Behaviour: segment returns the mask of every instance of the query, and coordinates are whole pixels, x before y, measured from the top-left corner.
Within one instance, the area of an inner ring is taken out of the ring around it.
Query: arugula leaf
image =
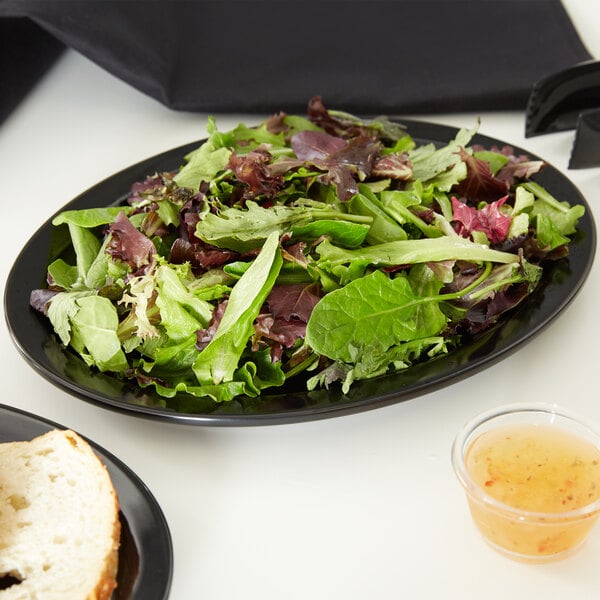
[[[488,261],[503,263],[514,263],[519,262],[519,257],[514,254],[491,249],[487,246],[474,243],[467,239],[457,236],[451,237],[447,237],[402,240],[355,249],[343,249],[335,246],[326,240],[320,243],[316,250],[320,257],[317,263],[320,267],[329,270],[336,266],[357,262],[367,265],[392,266],[449,260]]]
[[[373,378],[385,374],[391,370],[397,371],[410,367],[417,359],[425,357],[430,358],[447,352],[448,341],[442,336],[434,336],[400,343],[389,348],[373,347],[371,351],[357,358],[357,363],[351,364],[336,361],[307,380],[307,390],[313,390],[319,387],[328,387],[336,381],[341,381],[343,393],[347,395],[353,382],[357,380]]]
[[[218,247],[231,249],[242,253],[259,247],[274,232],[284,233],[292,231],[294,227],[299,228],[310,225],[314,220],[331,219],[337,219],[349,222],[369,225],[372,219],[358,215],[351,215],[335,210],[330,206],[320,202],[304,203],[290,206],[276,205],[265,209],[249,199],[246,203],[246,210],[234,208],[225,208],[217,215],[209,213],[197,224],[196,235],[206,242]],[[361,228],[360,232],[366,235],[368,228]]]

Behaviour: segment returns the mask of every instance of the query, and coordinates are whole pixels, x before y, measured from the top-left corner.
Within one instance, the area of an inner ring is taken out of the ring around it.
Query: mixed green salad
[[[89,367],[134,381],[168,398],[182,392],[223,402],[242,396],[256,397],[293,379],[311,389],[340,385],[346,394],[354,381],[379,376],[446,353],[491,326],[531,294],[539,283],[545,261],[564,257],[585,207],[560,201],[529,178],[544,168],[544,162],[515,154],[512,148],[484,148],[471,143],[476,130],[460,130],[446,146],[418,145],[402,125],[385,118],[363,119],[325,107],[319,96],[309,101],[307,116],[275,114],[254,128],[242,124],[222,133],[212,118],[208,122],[209,138],[186,157],[179,171],[152,173],[132,186],[127,201],[118,205],[62,212],[52,221],[55,226],[69,229],[73,259],[58,258],[48,266],[47,287],[31,292],[31,305],[47,316],[61,342],[76,352]]]

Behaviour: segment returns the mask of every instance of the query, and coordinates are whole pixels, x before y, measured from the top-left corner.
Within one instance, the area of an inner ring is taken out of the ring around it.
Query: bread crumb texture
[[[53,430],[28,442],[0,443],[0,600],[108,600],[116,586],[120,529],[118,498],[106,468],[86,441],[72,431]]]

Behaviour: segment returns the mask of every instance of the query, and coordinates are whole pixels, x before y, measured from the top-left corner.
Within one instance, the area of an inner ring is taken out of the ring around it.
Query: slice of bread
[[[5,581],[16,580],[14,584],[0,591],[0,600],[100,600],[109,599],[116,586],[120,529],[118,498],[106,468],[86,441],[72,431],[53,430],[28,442],[13,442],[0,444],[0,574]]]

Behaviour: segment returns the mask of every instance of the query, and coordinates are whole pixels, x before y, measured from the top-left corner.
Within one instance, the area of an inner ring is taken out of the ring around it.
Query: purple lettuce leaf
[[[318,179],[325,184],[334,183],[340,200],[345,201],[358,192],[358,182],[368,177],[371,173],[374,162],[379,156],[382,148],[381,143],[373,137],[360,136],[347,140],[326,133],[315,131],[301,131],[291,137],[291,146],[298,159],[312,164],[325,173]]]
[[[332,155],[342,150],[346,145],[346,141],[339,137],[334,136],[327,133],[316,131],[301,131],[292,136],[291,141],[291,146],[299,160],[313,162],[318,165],[326,165]]]
[[[155,247],[151,240],[139,231],[130,221],[123,210],[117,216],[114,221],[110,226],[108,231],[110,236],[106,250],[108,254],[125,262],[134,268],[140,268],[151,263],[152,258],[155,253]]]
[[[170,251],[169,261],[174,264],[181,264],[189,262],[194,272],[203,272],[213,268],[219,267],[238,258],[239,254],[230,250],[217,248],[201,241],[193,243],[182,238],[177,238],[172,245]]]
[[[457,199],[452,196],[453,220],[458,234],[464,237],[468,237],[472,232],[477,231],[483,232],[492,244],[497,244],[505,240],[508,234],[511,223],[511,218],[500,211],[500,207],[506,202],[509,196],[506,196],[494,202],[485,205],[480,209],[476,209]]]
[[[306,322],[296,319],[289,320],[279,317],[275,317],[271,314],[262,314],[257,317],[254,325],[255,333],[255,343],[261,340],[269,340],[276,344],[269,344],[272,349],[272,359],[273,357],[273,348],[275,348],[276,358],[281,359],[281,350],[294,346],[298,339],[304,338],[306,333]]]
[[[406,181],[410,180],[413,174],[412,167],[408,154],[404,153],[390,153],[375,160],[371,173],[375,177],[387,178]]]
[[[280,174],[273,172],[270,168],[270,164],[273,159],[272,155],[264,148],[259,147],[244,155],[239,155],[234,152],[230,156],[228,168],[232,170],[236,178],[246,186],[243,197],[247,199],[252,199],[258,196],[264,196],[267,198],[274,198],[285,186],[283,178]]]
[[[218,328],[224,314],[227,304],[227,300],[223,300],[217,304],[217,306],[213,312],[213,315],[210,323],[207,328],[196,331],[196,342],[195,347],[199,352],[206,348],[212,340]]]
[[[501,154],[508,158],[508,162],[496,172],[496,178],[507,183],[511,187],[517,179],[527,179],[541,170],[547,165],[544,160],[532,160],[528,155],[524,154],[515,155],[513,146],[506,145],[501,148],[495,145],[490,148],[490,151]],[[486,149],[482,145],[473,145],[472,148],[475,152]]]
[[[474,202],[486,201],[487,202],[494,201],[507,194],[509,186],[506,181],[494,176],[487,162],[474,156],[463,149],[461,149],[459,153],[461,159],[467,165],[467,177],[456,186],[456,191],[461,195]]]
[[[326,132],[337,137],[350,138],[360,136],[369,136],[373,135],[373,129],[354,119],[346,118],[340,115],[332,115],[326,108],[320,96],[316,96],[310,99],[307,109],[307,115],[310,120]]]
[[[41,313],[45,315],[47,314],[47,309],[49,301],[60,291],[54,290],[43,288],[45,289],[35,289],[31,291],[30,296],[30,306]]]
[[[303,284],[286,285],[274,286],[267,299],[267,304],[272,315],[277,318],[282,318],[289,321],[293,318],[298,319],[306,323],[307,322],[314,307],[320,299],[318,287],[316,284],[305,285]]]

